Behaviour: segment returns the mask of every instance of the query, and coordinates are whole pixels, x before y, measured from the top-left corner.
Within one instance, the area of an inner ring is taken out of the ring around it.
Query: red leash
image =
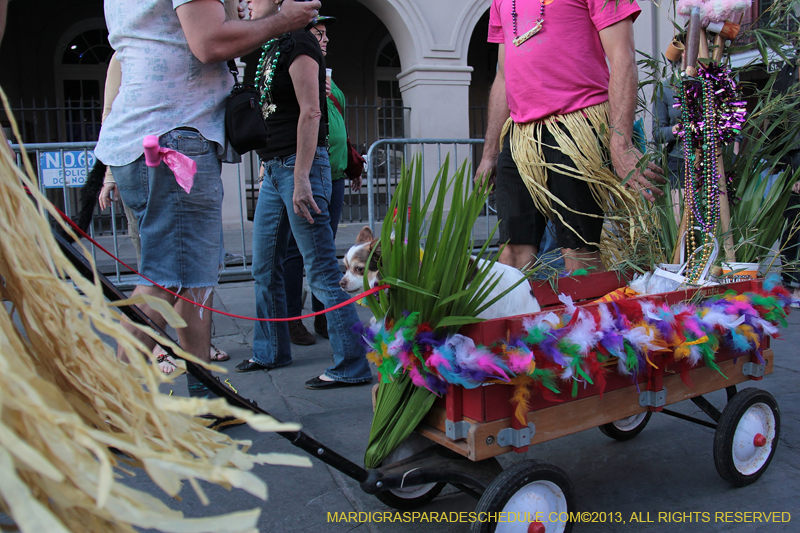
[[[203,309],[229,317],[253,321],[268,322],[279,322],[292,321],[306,318],[315,317],[346,306],[368,296],[389,288],[389,285],[382,285],[372,288],[367,291],[349,299],[328,309],[301,316],[288,318],[261,318],[247,317],[233,314],[212,308],[206,306],[182,296],[156,283],[144,276],[111,253],[80,228],[75,222],[59,209],[53,206],[59,214],[79,235],[87,240],[117,262],[157,287],[178,298]]]

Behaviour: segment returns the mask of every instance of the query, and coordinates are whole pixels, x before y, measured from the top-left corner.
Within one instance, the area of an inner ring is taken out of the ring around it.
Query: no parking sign
[[[39,175],[44,188],[59,188],[64,187],[66,181],[66,187],[82,187],[87,177],[87,171],[92,168],[96,160],[92,150],[67,151],[39,152]]]

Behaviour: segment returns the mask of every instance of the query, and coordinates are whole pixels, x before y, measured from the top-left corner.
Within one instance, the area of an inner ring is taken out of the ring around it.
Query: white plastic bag
[[[630,283],[630,287],[641,294],[657,294],[676,291],[680,289],[695,286],[702,286],[717,285],[718,283],[710,279],[709,272],[717,257],[719,248],[716,238],[712,243],[708,243],[696,248],[692,254],[693,256],[708,246],[713,246],[712,252],[696,283],[689,283],[684,273],[688,266],[689,260],[679,265],[667,264],[661,264],[652,272],[637,277]]]

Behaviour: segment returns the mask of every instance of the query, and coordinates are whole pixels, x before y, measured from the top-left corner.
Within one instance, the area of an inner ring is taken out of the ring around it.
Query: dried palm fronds
[[[208,501],[197,480],[238,488],[266,499],[266,484],[249,471],[255,464],[311,465],[307,459],[281,454],[246,455],[247,441],[236,441],[202,426],[192,417],[206,413],[238,416],[260,431],[297,430],[297,425],[280,424],[271,418],[228,406],[225,402],[173,397],[159,393],[159,383],[170,380],[146,359],[152,356],[145,346],[119,326],[119,314],[107,305],[99,283],[84,279],[58,249],[45,215],[57,213],[40,192],[25,153],[26,173],[18,168],[3,139],[0,154],[0,293],[5,301],[0,314],[0,513],[6,513],[20,530],[33,533],[70,531],[93,532],[135,531],[134,526],[174,532],[225,531],[255,531],[259,509],[203,519],[187,519],[152,496],[139,492],[117,481],[126,471],[120,463],[143,468],[156,484],[170,496],[177,496],[186,479],[204,503]],[[130,364],[121,364],[98,334],[110,335],[130,356]],[[16,135],[20,138],[4,93],[0,94]],[[124,460],[109,451],[112,446],[127,456]],[[179,350],[180,356],[196,361],[190,354]]]
[[[645,203],[640,194],[625,187],[626,180],[617,176],[607,160],[611,133],[607,125],[609,121],[609,106],[607,102],[563,115],[554,115],[540,122],[516,124],[510,119],[503,126],[502,137],[510,135],[511,154],[538,210],[549,218],[558,217],[564,225],[574,233],[587,245],[600,245],[586,240],[582,234],[570,226],[553,206],[554,203],[567,211],[589,217],[606,219],[613,227],[613,231],[606,231],[604,239],[617,238],[631,243],[638,238],[638,233],[647,232],[647,224],[642,215]],[[603,208],[605,213],[600,215],[575,211],[548,190],[548,171],[586,182],[595,201]],[[571,159],[576,168],[561,164],[549,163],[545,161],[542,141],[545,130],[555,138],[557,146],[552,147]]]

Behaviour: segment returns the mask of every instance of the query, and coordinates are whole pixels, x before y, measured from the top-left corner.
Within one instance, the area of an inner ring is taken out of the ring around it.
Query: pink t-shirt
[[[492,0],[488,37],[488,42],[505,44],[505,63],[504,68],[507,98],[512,119],[517,123],[536,121],[554,114],[567,114],[608,100],[609,72],[598,32],[606,27],[630,17],[636,18],[641,10],[634,0],[607,0],[545,0],[543,28],[537,34],[518,47],[513,44],[512,0]],[[534,26],[539,17],[541,6],[538,0],[516,0],[518,35],[523,35]]]

